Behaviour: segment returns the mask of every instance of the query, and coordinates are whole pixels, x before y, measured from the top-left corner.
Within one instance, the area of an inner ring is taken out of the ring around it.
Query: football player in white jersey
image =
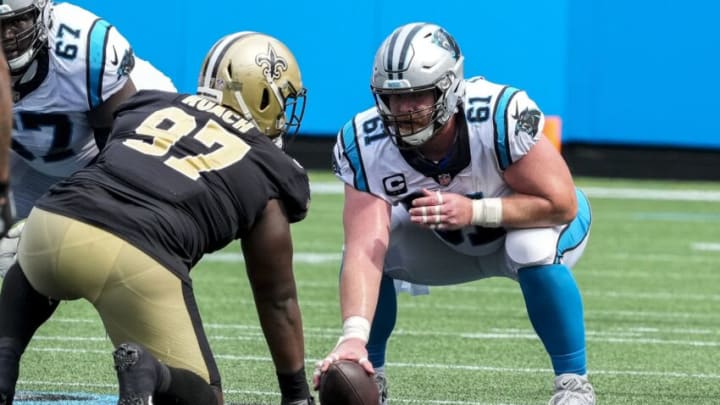
[[[5,0],[0,3],[0,20],[2,24],[2,42],[12,77],[14,127],[12,136],[11,173],[12,196],[18,220],[25,218],[35,202],[52,184],[85,166],[93,160],[104,143],[112,123],[112,113],[118,105],[139,89],[150,88],[171,91],[176,90],[170,79],[153,67],[150,63],[135,57],[130,44],[110,23],[88,11],[68,3],[53,4],[51,0]],[[17,242],[22,226],[22,221],[0,243],[0,275],[4,275],[13,260]]]
[[[561,155],[543,135],[544,115],[524,91],[479,78],[463,78],[463,55],[454,39],[441,27],[423,22],[400,26],[382,43],[375,57],[371,85],[377,106],[356,115],[339,131],[333,155],[336,175],[345,183],[344,230],[345,237],[340,286],[343,333],[336,347],[317,366],[314,381],[317,387],[320,374],[336,359],[354,359],[376,376],[382,403],[386,403],[385,350],[397,316],[396,286],[411,285],[416,293],[425,285],[450,285],[496,276],[518,280],[529,318],[548,354],[555,372],[554,387],[550,404],[595,404],[595,395],[587,375],[582,297],[570,269],[585,249],[590,225],[590,209],[587,199],[575,186],[569,170]]]

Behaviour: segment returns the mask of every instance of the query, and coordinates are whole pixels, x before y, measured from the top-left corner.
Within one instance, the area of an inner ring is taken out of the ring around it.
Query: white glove
[[[11,227],[6,236],[0,239],[0,277],[4,277],[11,266],[15,263],[17,250],[20,237],[23,228],[25,224],[25,220],[24,219],[17,222]]]

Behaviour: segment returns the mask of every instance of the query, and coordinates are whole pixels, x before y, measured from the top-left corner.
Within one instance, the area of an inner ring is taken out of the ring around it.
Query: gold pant
[[[168,269],[129,243],[106,231],[70,218],[34,208],[27,220],[18,249],[18,259],[24,273],[31,284],[41,294],[60,300],[86,299],[94,305],[114,346],[128,341],[142,344],[158,359],[170,366],[191,370],[213,385],[220,386],[220,377],[204,331],[191,286],[184,283]]]

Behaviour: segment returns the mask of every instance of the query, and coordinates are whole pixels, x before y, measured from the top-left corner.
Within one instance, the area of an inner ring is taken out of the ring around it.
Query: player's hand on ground
[[[423,189],[423,196],[415,198],[412,202],[412,207],[409,211],[412,222],[421,226],[432,229],[445,230],[453,230],[465,227],[470,224],[472,217],[472,201],[468,198],[460,194],[436,191],[432,191],[427,189]]]
[[[325,372],[332,363],[339,360],[344,359],[357,361],[365,370],[369,374],[374,374],[374,369],[371,363],[368,359],[368,355],[366,347],[366,342],[361,339],[355,338],[352,338],[341,341],[328,356],[316,363],[313,375],[313,385],[315,390],[319,390],[321,374]]]

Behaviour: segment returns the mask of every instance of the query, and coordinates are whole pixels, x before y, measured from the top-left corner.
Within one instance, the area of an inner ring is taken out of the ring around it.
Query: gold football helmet
[[[306,90],[302,84],[298,63],[289,49],[276,38],[258,32],[238,32],[224,37],[217,41],[206,56],[200,71],[197,93],[211,99],[240,113],[260,130],[279,144],[285,133],[295,134],[299,128],[304,111]]]

